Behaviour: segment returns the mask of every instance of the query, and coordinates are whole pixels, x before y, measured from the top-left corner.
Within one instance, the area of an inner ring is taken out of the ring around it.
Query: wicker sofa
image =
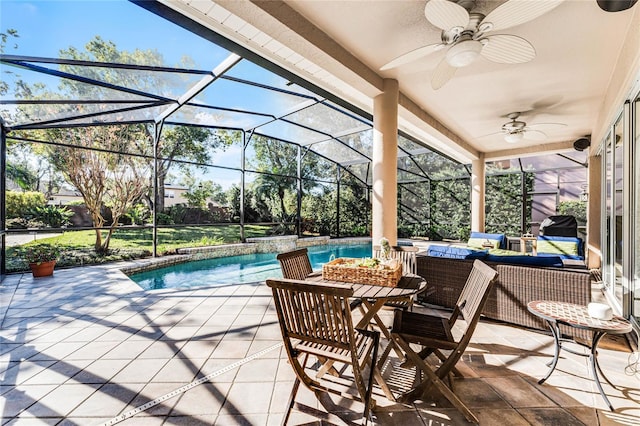
[[[528,312],[526,305],[531,300],[552,300],[587,305],[591,300],[591,277],[588,270],[553,268],[503,264],[487,261],[486,263],[498,271],[498,278],[491,292],[483,312],[485,317],[523,326],[543,330],[548,330],[546,323]],[[419,255],[417,261],[418,274],[425,278],[430,285],[430,289],[422,296],[421,301],[450,308],[454,306],[472,268],[473,260],[438,257]],[[589,338],[590,334],[582,330],[562,326],[561,330],[563,334],[581,338]]]

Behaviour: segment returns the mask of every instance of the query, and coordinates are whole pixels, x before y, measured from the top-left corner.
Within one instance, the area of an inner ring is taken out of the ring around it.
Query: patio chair
[[[417,267],[416,254],[419,250],[419,248],[414,246],[392,246],[390,252],[390,257],[398,261],[402,264],[402,271],[403,275],[417,275]],[[412,306],[414,298],[413,296],[402,299],[395,300],[385,303],[385,307],[406,309]],[[373,256],[377,258],[382,258],[382,251],[381,246],[375,245],[373,248]]]
[[[496,279],[497,272],[479,260],[475,260],[471,271],[452,313],[448,316],[433,310],[428,314],[414,311],[396,310],[391,335],[394,340],[405,352],[409,362],[416,366],[416,370],[424,373],[426,379],[400,398],[400,400],[409,401],[418,398],[433,385],[457,408],[464,414],[467,420],[478,423],[477,419],[453,392],[453,374],[462,376],[454,367],[466,349],[476,327],[492,286]],[[441,363],[434,370],[424,362],[432,352],[438,357]],[[463,319],[460,330],[462,334],[458,340],[454,338],[452,330],[459,318]],[[418,353],[411,348],[410,342],[422,346],[422,350]],[[446,377],[449,381],[449,388],[442,380]],[[448,356],[442,351],[449,351]]]
[[[304,248],[278,254],[276,257],[280,264],[283,277],[287,279],[302,280],[306,279],[308,275],[313,272],[311,264],[308,256],[308,252],[307,248]]]
[[[347,285],[316,283],[285,279],[280,280],[269,279],[265,282],[272,289],[275,306],[287,355],[296,377],[283,423],[287,423],[291,411],[295,405],[305,407],[295,400],[300,382],[315,393],[321,402],[322,393],[331,393],[362,402],[364,406],[363,418],[366,425],[372,404],[372,390],[379,336],[376,331],[360,330],[354,329],[348,300],[353,294],[353,289]],[[340,377],[323,373],[334,364],[352,367],[339,369]],[[348,386],[354,384],[358,393],[348,392]],[[365,381],[363,369],[369,365],[368,377]],[[322,362],[311,363],[309,357],[316,358]],[[310,375],[314,370],[318,374]]]

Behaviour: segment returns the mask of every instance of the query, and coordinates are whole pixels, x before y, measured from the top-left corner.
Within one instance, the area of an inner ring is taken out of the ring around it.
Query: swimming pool
[[[173,265],[168,267],[152,270],[131,275],[131,279],[144,289],[181,288],[204,286],[256,282],[271,277],[282,277],[280,267],[276,257],[277,253],[257,253],[251,254],[202,260]],[[322,265],[328,261],[332,255],[336,257],[371,257],[371,243],[353,245],[326,245],[309,247],[309,256],[313,269],[321,269]]]

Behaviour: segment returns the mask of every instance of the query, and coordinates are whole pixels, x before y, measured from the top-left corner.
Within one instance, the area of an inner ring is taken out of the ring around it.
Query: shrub
[[[132,224],[139,225],[143,225],[148,221],[151,216],[151,212],[147,206],[143,204],[139,203],[130,208],[127,212],[126,215],[131,221]]]
[[[172,225],[176,223],[172,219],[171,215],[164,213],[157,213],[156,216],[156,221],[158,225]]]
[[[585,225],[587,221],[587,210],[586,212],[587,203],[583,201],[561,201],[558,206],[558,213],[562,215],[571,215],[575,217],[579,225]]]
[[[44,194],[37,192],[26,192],[6,191],[6,215],[7,219],[18,218],[22,218],[29,219],[33,217],[37,208],[45,206],[46,202]]]
[[[36,207],[34,213],[37,219],[44,223],[45,226],[56,228],[69,225],[71,222],[71,218],[74,214],[74,212],[65,207],[60,207],[51,205],[47,205],[42,207]]]

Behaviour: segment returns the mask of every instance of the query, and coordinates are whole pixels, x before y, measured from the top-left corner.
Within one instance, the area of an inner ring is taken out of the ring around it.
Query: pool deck
[[[120,271],[124,264],[56,270],[54,277],[34,279],[28,274],[8,275],[0,286],[0,378],[0,407],[3,425],[92,425],[109,424],[160,425],[275,425],[281,422],[294,377],[280,346],[280,331],[267,286],[261,283],[189,289],[143,291]],[[543,386],[537,383],[553,353],[553,340],[549,335],[482,320],[459,366],[466,378],[457,380],[455,390],[484,424],[541,425],[585,425],[640,424],[640,373],[625,374],[630,352],[622,339],[609,339],[602,344],[599,356],[602,367],[617,388],[604,384],[604,389],[617,411],[609,412],[590,377],[586,359],[563,352],[557,370]],[[378,389],[375,425],[465,425],[464,417],[441,398],[402,405],[385,401]],[[322,416],[294,413],[290,424],[316,424]],[[302,388],[299,397],[324,412],[310,393]],[[342,405],[348,410],[360,410],[359,406]]]

